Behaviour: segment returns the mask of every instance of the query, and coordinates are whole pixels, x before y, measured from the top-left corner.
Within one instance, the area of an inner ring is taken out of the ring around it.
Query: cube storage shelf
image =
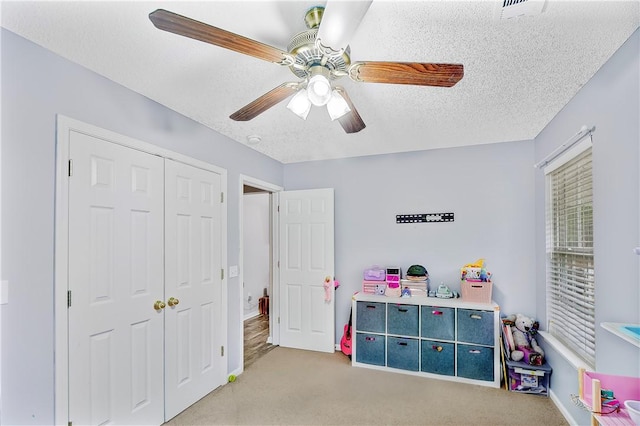
[[[400,373],[469,383],[500,388],[499,306],[493,302],[488,304],[467,302],[456,299],[443,299],[422,297],[404,298],[389,297],[358,292],[352,297],[353,327],[355,335],[352,350],[352,366],[386,370]]]

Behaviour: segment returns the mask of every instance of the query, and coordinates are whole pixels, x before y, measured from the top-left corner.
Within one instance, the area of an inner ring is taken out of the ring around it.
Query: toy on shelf
[[[503,334],[508,345],[508,349],[507,353],[512,361],[523,361],[530,365],[540,365],[544,364],[544,352],[537,342],[535,336],[537,332],[539,324],[531,318],[525,315],[519,313],[513,314],[503,318]]]
[[[429,291],[429,297],[446,298],[458,298],[461,296],[458,292],[450,290],[448,286],[443,283],[441,283],[435,291]]]
[[[461,280],[483,282],[490,282],[492,274],[486,270],[484,259],[477,259],[476,262],[464,265],[461,269]]]
[[[365,268],[363,275],[364,281],[385,281],[386,277],[386,273],[385,269],[375,265],[371,267],[366,269]]]

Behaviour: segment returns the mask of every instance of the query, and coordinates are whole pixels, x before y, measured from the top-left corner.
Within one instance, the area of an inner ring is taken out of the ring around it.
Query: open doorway
[[[241,318],[243,337],[243,369],[247,367],[275,347],[274,342],[273,302],[274,284],[276,273],[274,266],[275,241],[274,236],[278,234],[274,228],[275,207],[277,194],[282,188],[245,176],[241,176],[240,241],[240,277],[242,285],[241,302]]]

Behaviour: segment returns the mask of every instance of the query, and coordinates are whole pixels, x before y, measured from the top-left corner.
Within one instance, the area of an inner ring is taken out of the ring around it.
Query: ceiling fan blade
[[[464,74],[463,64],[411,63],[413,62],[355,62],[349,68],[348,72],[352,80],[362,82],[400,84],[427,86],[451,87],[461,80]]]
[[[344,98],[348,105],[351,111],[338,119],[338,120],[346,133],[356,133],[365,128],[366,126],[356,109],[346,91],[341,86],[336,86],[334,89]]]
[[[300,87],[299,83],[286,82],[266,93],[237,111],[230,116],[231,119],[237,121],[249,121],[273,106],[295,93]]]
[[[286,52],[279,49],[242,36],[186,17],[163,9],[159,9],[149,14],[149,18],[155,26],[159,29],[208,43],[278,64],[285,65],[290,65],[292,60],[291,55]]]
[[[366,0],[362,1],[327,1],[322,17],[321,23],[317,35],[318,41],[324,49],[330,48],[331,51],[338,52],[342,49],[346,48],[371,4],[373,0]]]

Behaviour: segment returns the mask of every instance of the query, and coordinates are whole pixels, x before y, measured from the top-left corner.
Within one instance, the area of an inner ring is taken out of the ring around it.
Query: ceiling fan
[[[231,114],[230,118],[236,121],[248,121],[294,94],[286,107],[305,120],[312,105],[326,106],[332,120],[338,119],[346,133],[355,133],[365,128],[365,124],[343,87],[332,84],[335,80],[347,76],[357,82],[381,83],[449,87],[454,85],[464,76],[463,65],[434,63],[362,61],[351,63],[348,41],[371,5],[370,1],[328,1],[326,7],[316,6],[308,10],[305,15],[307,30],[297,34],[292,38],[286,51],[160,8],[149,14],[150,21],[159,29],[198,40],[287,67],[298,77],[300,81],[283,83]]]

